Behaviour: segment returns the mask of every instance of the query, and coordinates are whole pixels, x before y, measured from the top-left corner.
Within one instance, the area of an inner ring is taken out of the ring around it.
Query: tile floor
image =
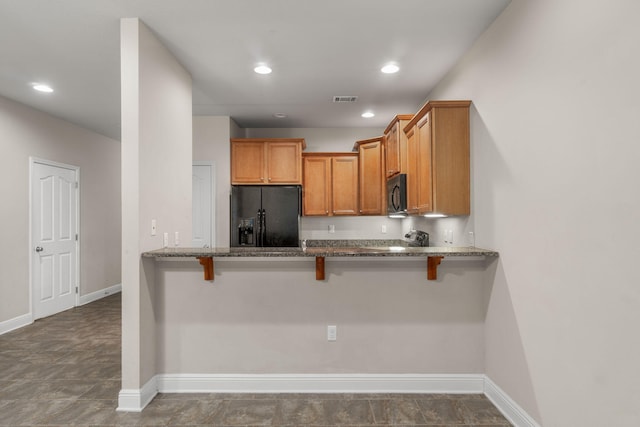
[[[161,394],[141,413],[120,413],[115,411],[120,384],[120,293],[39,321],[34,324],[0,336],[0,426],[253,426],[258,425],[301,426],[509,426],[508,422],[483,395],[381,394]]]

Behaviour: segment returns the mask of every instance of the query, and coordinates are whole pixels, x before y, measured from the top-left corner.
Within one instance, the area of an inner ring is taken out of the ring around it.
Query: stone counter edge
[[[486,249],[465,247],[439,247],[409,248],[399,251],[390,249],[367,247],[314,247],[306,249],[289,248],[167,248],[150,251],[142,253],[142,257],[151,258],[180,257],[212,257],[217,258],[240,257],[363,257],[403,257],[466,256],[478,256],[499,257],[499,252]]]

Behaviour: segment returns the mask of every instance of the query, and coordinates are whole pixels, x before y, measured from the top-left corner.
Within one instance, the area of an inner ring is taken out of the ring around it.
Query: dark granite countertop
[[[232,257],[360,257],[364,256],[385,257],[421,257],[444,256],[485,256],[498,257],[498,252],[486,249],[470,247],[410,247],[401,241],[350,240],[332,241],[316,240],[307,242],[307,248],[291,247],[262,248],[254,247],[189,248],[165,248],[142,253],[143,257],[161,258],[166,257],[213,257],[217,258]]]

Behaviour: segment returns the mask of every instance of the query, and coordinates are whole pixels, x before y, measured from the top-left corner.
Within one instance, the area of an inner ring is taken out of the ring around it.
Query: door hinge
[[[75,288],[75,293],[78,294],[79,292],[79,288],[77,285]]]
[[[76,232],[75,236],[75,240],[78,241],[78,235]]]
[[[79,187],[79,183],[77,182],[75,182],[75,188],[78,189]]]

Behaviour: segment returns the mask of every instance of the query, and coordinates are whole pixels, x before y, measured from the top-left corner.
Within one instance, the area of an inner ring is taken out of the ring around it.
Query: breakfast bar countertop
[[[144,252],[141,256],[154,258],[175,257],[213,257],[217,258],[238,257],[361,257],[365,256],[384,257],[409,257],[460,256],[481,256],[498,257],[498,252],[491,250],[472,247],[439,246],[429,247],[411,247],[394,242],[384,241],[338,241],[343,245],[334,245],[335,241],[317,241],[309,241],[306,248],[292,247],[227,247],[199,248],[177,247],[160,249]]]
[[[358,257],[391,257],[395,260],[425,258],[427,262],[427,280],[436,280],[438,264],[446,257],[498,257],[498,252],[490,250],[471,247],[455,247],[451,246],[439,247],[421,247],[409,246],[402,240],[393,241],[381,240],[305,240],[302,247],[238,247],[206,248],[166,248],[145,252],[141,255],[146,258],[154,258],[158,260],[169,258],[176,259],[190,257],[197,258],[204,269],[205,280],[214,280],[214,258],[238,258],[242,257],[263,258],[298,258],[311,257],[315,258],[315,264],[316,280],[325,280],[325,258]]]

